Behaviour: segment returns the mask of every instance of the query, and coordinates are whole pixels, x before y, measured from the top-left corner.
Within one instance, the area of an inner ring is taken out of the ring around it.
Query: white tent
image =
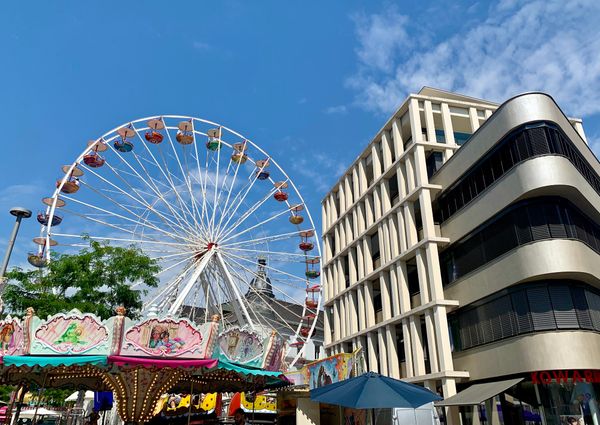
[[[65,399],[65,402],[76,402],[78,397],[79,392],[78,391],[73,393],[70,396]],[[84,398],[85,400],[89,400],[94,398],[94,392],[92,391],[86,391],[85,394]]]
[[[47,408],[40,407],[37,411],[37,417],[46,416],[61,416],[62,412],[55,411],[46,409]],[[24,410],[20,412],[20,418],[33,418],[35,414],[35,409],[31,409],[29,410]]]

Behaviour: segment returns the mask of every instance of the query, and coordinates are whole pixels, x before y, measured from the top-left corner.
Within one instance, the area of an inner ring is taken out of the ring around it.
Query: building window
[[[381,264],[380,259],[380,254],[379,237],[378,230],[377,232],[373,234],[370,238],[371,255],[373,263],[373,268],[374,270],[378,268]]]
[[[568,138],[555,124],[548,122],[539,122],[522,126],[503,138],[488,154],[483,157],[466,172],[448,189],[443,192],[434,203],[434,214],[438,222],[444,222],[480,194],[517,164],[533,157],[551,154],[565,156],[584,177],[593,188],[600,194],[600,178],[590,166]]]
[[[454,243],[440,254],[440,260],[443,284],[447,285],[487,263],[521,245],[534,241],[556,238],[566,238],[575,239],[585,243],[591,248],[600,254],[600,226],[584,214],[571,203],[563,198],[555,197],[541,197],[519,202],[505,209],[492,219],[484,223],[468,235]]]
[[[454,138],[457,145],[461,146],[470,138],[472,134],[468,133],[458,132],[453,132]],[[447,143],[444,130],[438,129],[435,130],[436,138],[436,142],[441,143]]]
[[[399,192],[397,175],[395,174],[394,174],[387,180],[389,192],[390,200],[392,206],[396,204],[398,202],[399,198]]]
[[[600,293],[590,286],[577,281],[565,280],[549,280],[518,285],[491,295],[458,310],[449,315],[454,351],[461,351],[489,343],[532,332],[571,329],[589,330],[600,332]]]
[[[427,156],[426,161],[426,166],[428,178],[431,178],[443,164],[443,156],[441,152],[435,151],[437,152],[432,152]]]

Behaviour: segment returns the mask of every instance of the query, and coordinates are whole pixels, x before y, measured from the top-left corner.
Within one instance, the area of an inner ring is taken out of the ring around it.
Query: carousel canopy
[[[73,366],[94,365],[100,366],[107,364],[107,356],[75,356],[71,355],[69,356],[3,356],[2,361],[5,366],[13,366],[20,367],[24,366],[29,367],[35,367],[33,366],[44,367]]]

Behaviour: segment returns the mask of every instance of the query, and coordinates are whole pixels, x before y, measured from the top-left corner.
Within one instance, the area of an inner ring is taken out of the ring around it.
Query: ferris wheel
[[[50,252],[58,245],[69,249],[89,246],[89,240],[102,241],[115,245],[134,245],[161,265],[159,287],[148,294],[144,308],[164,314],[186,316],[197,323],[209,322],[213,314],[219,314],[225,327],[237,326],[265,332],[275,331],[289,342],[290,367],[301,359],[306,345],[313,335],[321,305],[320,262],[321,253],[312,218],[295,184],[273,158],[257,145],[240,134],[219,124],[197,118],[171,115],[139,119],[120,126],[89,142],[74,161],[64,166],[52,195],[42,200],[45,208],[36,216],[41,225],[40,235],[33,240],[40,248],[28,258],[32,266],[43,267],[50,259]]]

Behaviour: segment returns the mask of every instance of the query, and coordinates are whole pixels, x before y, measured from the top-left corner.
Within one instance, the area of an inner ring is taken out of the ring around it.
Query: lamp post
[[[0,313],[2,310],[3,304],[1,298],[3,292],[5,281],[5,277],[4,277],[14,245],[18,232],[22,219],[31,217],[32,213],[30,210],[20,207],[15,207],[10,210],[10,214],[16,217],[16,221],[9,239],[6,253],[4,259],[0,268]]]

